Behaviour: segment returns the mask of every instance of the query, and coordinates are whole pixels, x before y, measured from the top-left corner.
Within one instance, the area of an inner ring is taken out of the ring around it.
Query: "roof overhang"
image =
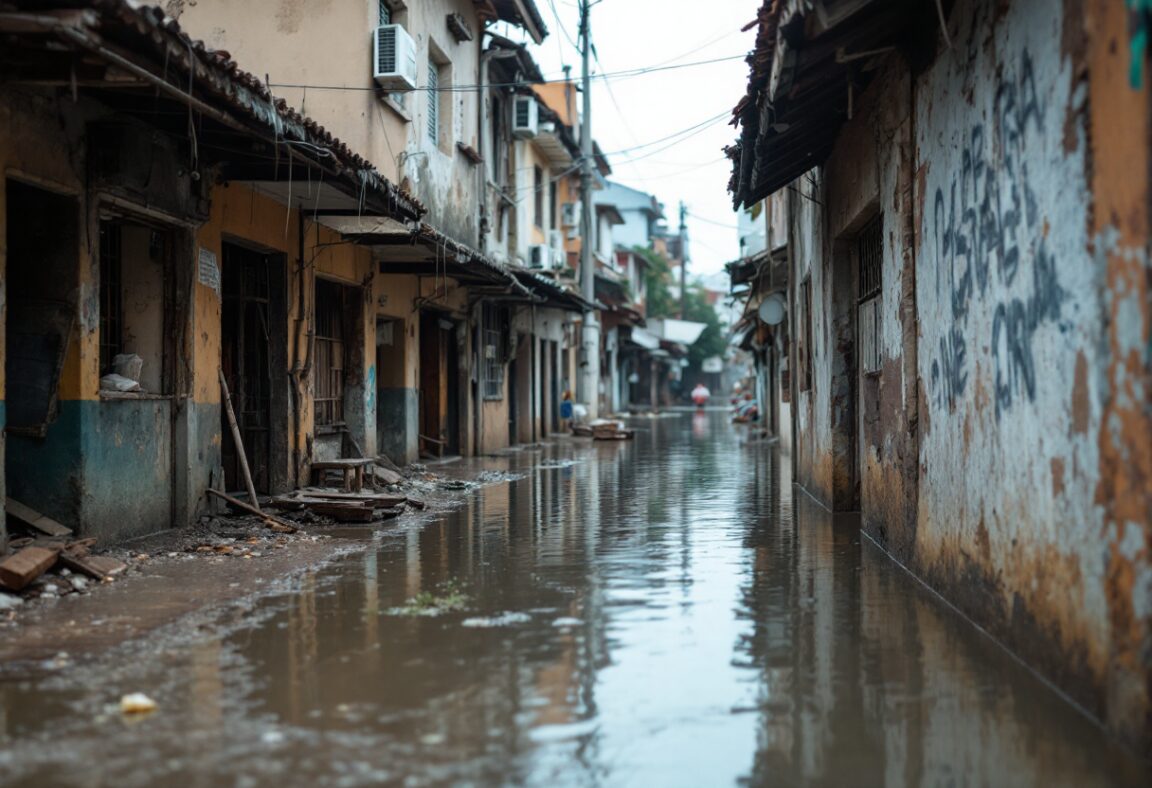
[[[827,159],[844,122],[851,118],[856,103],[885,56],[900,43],[905,30],[921,17],[915,0],[765,0],[759,13],[756,49],[749,55],[750,75],[747,93],[734,110],[734,124],[741,130],[737,143],[726,150],[734,166],[729,186],[736,207],[753,205]]]
[[[548,30],[534,0],[472,0],[481,20],[485,22],[503,21],[523,28],[537,45],[548,35]]]

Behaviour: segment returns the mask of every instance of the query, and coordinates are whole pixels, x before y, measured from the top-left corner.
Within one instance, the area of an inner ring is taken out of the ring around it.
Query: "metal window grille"
[[[439,91],[439,75],[437,63],[429,62],[428,75],[428,133],[430,140],[434,143],[439,143],[439,104],[440,100]]]
[[[379,0],[379,25],[382,26],[392,24],[392,11],[386,0]]]
[[[344,409],[345,359],[343,293],[340,285],[317,279],[316,285],[315,328],[316,373],[315,384],[315,423],[319,426],[338,426],[344,424]]]
[[[121,226],[112,222],[102,222],[100,228],[100,271],[99,294],[100,301],[99,340],[101,374],[111,373],[113,359],[123,351],[123,320],[122,247]]]
[[[863,302],[879,294],[881,290],[882,254],[882,226],[881,217],[877,216],[866,225],[857,238],[857,250],[859,277],[859,301]]]
[[[883,257],[881,216],[877,216],[864,227],[857,239],[857,251],[859,282],[858,328],[861,370],[865,374],[879,373],[881,365],[881,348],[882,322],[881,318],[882,262]]]
[[[504,366],[504,358],[506,350],[507,322],[501,311],[491,304],[484,304],[482,315],[482,345],[481,350],[484,373],[484,398],[488,400],[503,400]]]

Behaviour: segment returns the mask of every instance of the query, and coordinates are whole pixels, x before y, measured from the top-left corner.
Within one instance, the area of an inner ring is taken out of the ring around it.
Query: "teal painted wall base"
[[[220,482],[220,406],[186,404],[183,412],[173,416],[173,401],[165,399],[127,399],[100,401],[61,401],[58,416],[43,440],[14,436],[7,437],[5,458],[8,495],[73,528],[78,535],[98,537],[105,544],[185,525],[207,510],[204,489]]]

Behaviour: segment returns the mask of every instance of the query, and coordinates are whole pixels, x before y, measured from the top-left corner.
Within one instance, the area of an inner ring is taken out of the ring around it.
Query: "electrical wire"
[[[592,75],[590,79],[621,79],[647,75],[647,74],[726,62],[746,58],[744,54],[735,55],[672,65],[645,67],[615,72]],[[418,86],[407,92],[435,91],[440,92],[478,92],[485,88],[513,88],[533,85],[554,84],[563,84],[567,81],[562,77],[546,79],[538,82],[526,82],[490,83],[486,86],[464,84],[433,88],[426,86]],[[381,89],[376,86],[342,86],[299,83],[268,83],[269,87],[297,89],[340,91],[376,92]]]

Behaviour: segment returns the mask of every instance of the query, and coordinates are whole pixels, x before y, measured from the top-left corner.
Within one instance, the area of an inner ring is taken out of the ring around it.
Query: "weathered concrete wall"
[[[1112,599],[1106,581],[1110,559],[1101,542],[1111,540],[1100,497],[1103,443],[1113,442],[1102,421],[1109,394],[1108,368],[1114,361],[1106,333],[1110,321],[1131,319],[1111,303],[1099,257],[1112,240],[1091,224],[1095,202],[1084,108],[1096,98],[1080,80],[1079,65],[1064,46],[1084,22],[1081,10],[1017,1],[999,18],[987,4],[962,3],[951,20],[958,46],[942,54],[917,89],[917,143],[921,191],[918,300],[923,335],[919,367],[926,389],[920,458],[923,474],[919,521],[908,556],[932,582],[1103,719],[1109,717],[1116,641],[1109,627],[1113,605],[1146,606],[1151,594],[1147,546],[1126,556],[1138,580],[1123,591],[1127,599]],[[1125,210],[1147,211],[1147,204],[1127,203]],[[1146,128],[1138,148],[1147,152]]]
[[[896,54],[875,78],[825,167],[799,180],[791,200],[794,300],[806,275],[812,283],[813,390],[796,396],[797,480],[826,503],[835,503],[841,462],[856,461],[864,526],[895,556],[1082,705],[1130,741],[1148,743],[1152,653],[1152,447],[1148,396],[1150,375],[1149,236],[1149,91],[1130,87],[1123,8],[1100,0],[1056,6],[1035,0],[1002,3],[958,1],[948,22],[952,48],[941,46],[934,62],[914,77]],[[835,356],[843,351],[844,284],[857,276],[841,240],[877,211],[884,218],[880,375],[854,378],[855,391],[845,390]],[[856,408],[856,454],[843,456],[843,396]]]

